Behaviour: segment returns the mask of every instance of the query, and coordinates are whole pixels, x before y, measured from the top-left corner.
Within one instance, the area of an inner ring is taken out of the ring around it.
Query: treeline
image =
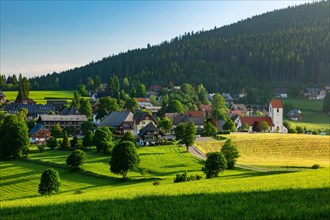
[[[330,81],[329,71],[330,67],[329,46],[330,38],[329,1],[323,1],[275,11],[244,20],[237,23],[208,31],[202,31],[195,33],[186,33],[182,36],[176,37],[169,42],[165,41],[159,45],[153,46],[148,45],[147,48],[134,50],[104,58],[100,61],[60,73],[55,73],[35,78],[30,80],[32,89],[70,89],[75,88],[77,84],[82,83],[86,84],[88,77],[99,75],[102,82],[107,80],[113,74],[117,74],[120,79],[127,77],[132,82],[139,82],[149,85],[153,83],[165,84],[170,81],[175,84],[190,83],[194,85],[203,84],[209,92],[219,91],[223,92],[228,91],[237,92],[243,87],[247,88],[270,89],[276,87],[294,85],[301,86],[325,84]]]

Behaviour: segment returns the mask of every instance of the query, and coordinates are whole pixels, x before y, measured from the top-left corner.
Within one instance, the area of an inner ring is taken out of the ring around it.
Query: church
[[[269,127],[269,132],[273,132],[286,133],[288,132],[287,128],[283,125],[283,108],[282,101],[280,100],[272,100],[269,105],[269,107],[268,116],[246,116],[240,117],[237,125],[238,131],[245,124],[249,124],[249,132],[254,132],[252,131],[259,132],[260,130],[260,125],[263,121],[267,123]]]

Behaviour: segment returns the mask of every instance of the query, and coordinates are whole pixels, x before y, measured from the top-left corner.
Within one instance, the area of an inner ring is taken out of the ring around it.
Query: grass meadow
[[[138,147],[141,161],[138,170],[129,173],[129,179],[126,183],[121,180],[121,176],[110,173],[108,164],[110,157],[96,152],[95,147],[87,150],[87,162],[84,166],[85,172],[74,172],[65,167],[65,160],[69,152],[64,152],[57,150],[48,150],[41,152],[32,149],[27,160],[7,161],[0,162],[1,177],[0,188],[1,192],[0,205],[1,219],[150,219],[219,219],[223,218],[236,219],[303,219],[328,219],[330,208],[329,202],[330,194],[329,187],[330,171],[329,167],[314,170],[310,168],[300,172],[277,171],[267,172],[260,172],[241,169],[227,170],[217,178],[181,183],[172,183],[176,174],[186,171],[190,174],[200,174],[204,162],[194,157],[182,147],[174,146]],[[62,185],[59,193],[48,196],[41,196],[37,193],[41,174],[45,169],[53,166],[60,174]],[[160,185],[152,185],[155,180],[159,181]]]
[[[70,102],[73,97],[73,91],[30,91],[29,96],[32,99],[38,104],[46,104],[47,102],[46,98],[63,99],[70,100]],[[15,101],[18,93],[17,91],[4,91],[5,96],[6,94],[7,100],[14,101]]]
[[[240,152],[240,158],[238,158],[238,163],[240,164],[252,166],[261,166],[271,168],[287,168],[285,167],[309,168],[314,164],[319,164],[323,167],[329,167],[330,159],[329,157],[330,153],[330,136],[309,135],[299,134],[285,134],[259,133],[255,134],[243,133],[233,133],[225,137],[231,138],[233,142],[238,148]],[[215,140],[204,142],[197,142],[196,145],[204,154],[211,152],[219,151],[226,140],[219,141]]]
[[[329,115],[325,112],[322,111],[323,107],[323,100],[317,100],[299,99],[295,99],[289,98],[291,99],[282,99],[284,105],[286,103],[291,103],[294,107],[302,111],[303,115],[303,120],[298,122],[293,121],[288,119],[286,121],[290,123],[293,126],[301,126],[311,130],[321,129],[322,130],[330,129],[330,119]],[[283,117],[286,118],[286,116]]]

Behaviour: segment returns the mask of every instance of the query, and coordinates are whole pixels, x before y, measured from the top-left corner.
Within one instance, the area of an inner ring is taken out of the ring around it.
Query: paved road
[[[195,156],[203,160],[206,160],[207,157],[194,146],[190,146],[192,147],[189,147],[189,152]],[[251,170],[261,172],[270,172],[270,170],[268,170],[260,168],[253,167],[244,165],[236,164],[235,166],[239,168]]]

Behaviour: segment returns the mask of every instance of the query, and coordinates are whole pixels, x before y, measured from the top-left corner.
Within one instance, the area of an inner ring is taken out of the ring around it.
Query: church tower
[[[283,125],[283,108],[282,101],[280,100],[273,100],[270,102],[269,109],[269,118],[270,116],[272,120],[274,125],[273,132],[287,133],[287,127],[286,129]]]

